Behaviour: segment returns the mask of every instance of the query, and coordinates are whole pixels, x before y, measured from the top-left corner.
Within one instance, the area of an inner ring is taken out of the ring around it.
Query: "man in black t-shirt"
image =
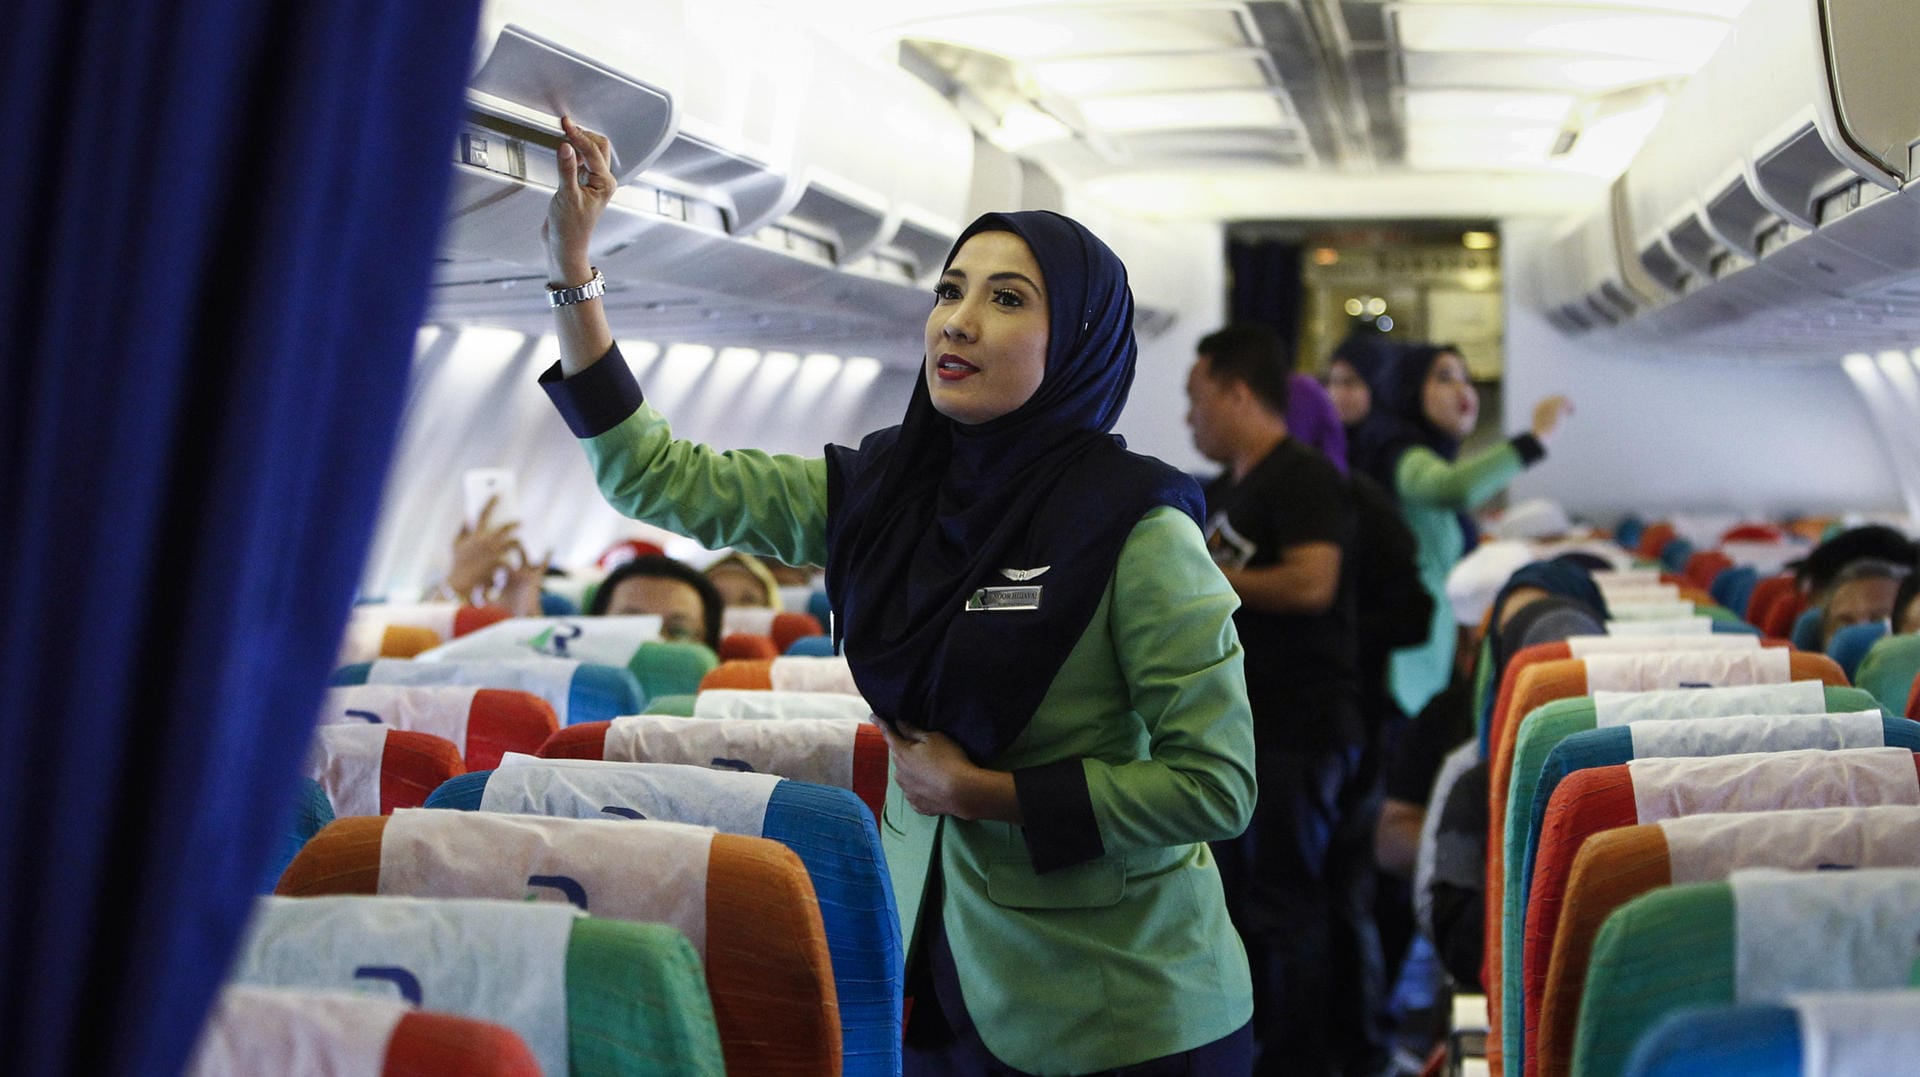
[[[1366,732],[1359,701],[1357,636],[1349,551],[1355,539],[1356,509],[1348,482],[1325,456],[1287,436],[1287,352],[1275,334],[1259,326],[1231,326],[1202,340],[1188,382],[1188,423],[1199,451],[1228,470],[1207,487],[1208,547],[1243,603],[1233,619],[1246,653],[1246,674],[1255,727],[1259,796],[1253,823],[1240,839],[1215,844],[1232,912],[1253,962],[1261,1072],[1316,1075],[1372,1072],[1380,1060],[1381,959],[1370,913],[1372,875],[1370,835],[1359,810],[1367,793],[1360,771]]]

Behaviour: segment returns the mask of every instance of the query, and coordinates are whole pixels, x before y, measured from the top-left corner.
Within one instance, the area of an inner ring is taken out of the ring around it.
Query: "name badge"
[[[986,611],[1014,611],[1039,609],[1043,587],[1039,586],[1019,586],[1015,587],[988,587],[977,590],[968,600],[964,608],[967,612]]]

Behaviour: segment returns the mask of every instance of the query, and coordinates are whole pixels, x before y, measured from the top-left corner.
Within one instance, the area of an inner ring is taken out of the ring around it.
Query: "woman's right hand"
[[[1565,395],[1555,395],[1543,399],[1536,404],[1533,413],[1531,430],[1536,439],[1544,442],[1553,434],[1562,418],[1573,412],[1573,405]]]
[[[569,117],[560,117],[565,139],[558,151],[560,180],[542,227],[542,238],[547,252],[550,282],[556,286],[569,287],[585,283],[592,276],[589,247],[592,230],[617,188],[612,174],[610,144],[605,137],[575,125]]]

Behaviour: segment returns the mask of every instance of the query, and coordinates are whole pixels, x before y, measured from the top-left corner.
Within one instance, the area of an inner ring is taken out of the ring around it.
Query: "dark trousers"
[[[1386,988],[1378,938],[1372,915],[1373,871],[1371,835],[1363,807],[1370,783],[1363,772],[1362,745],[1318,749],[1260,747],[1257,756],[1259,796],[1253,823],[1239,839],[1213,845],[1227,889],[1229,909],[1247,947],[1255,989],[1255,1032],[1260,1044],[1256,1073],[1310,1076],[1371,1074],[1385,1059],[1382,1007]]]

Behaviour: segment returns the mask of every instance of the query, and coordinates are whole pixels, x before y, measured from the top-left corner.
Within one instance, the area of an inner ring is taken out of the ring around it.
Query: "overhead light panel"
[[[1090,125],[1109,132],[1118,132],[1175,128],[1229,128],[1274,127],[1283,123],[1285,116],[1278,101],[1264,92],[1224,92],[1097,98],[1080,102],[1083,115]]]
[[[1600,57],[1644,60],[1682,65],[1689,71],[1699,68],[1722,43],[1730,26],[1722,20],[1692,16],[1588,8],[1566,9],[1479,6],[1399,8],[1395,13],[1400,45],[1411,52],[1547,53],[1571,57]]]
[[[1030,105],[1020,104],[1012,107],[1001,117],[998,127],[988,135],[991,142],[1010,152],[1016,152],[1033,146],[1074,137],[1073,130],[1057,118]]]
[[[1490,125],[1429,125],[1408,130],[1407,160],[1417,168],[1468,169],[1497,169],[1517,167],[1539,167],[1547,161],[1559,129],[1551,125],[1512,126]]]
[[[1646,83],[1684,77],[1692,72],[1692,66],[1671,62],[1623,58],[1581,58],[1501,53],[1443,52],[1407,52],[1402,55],[1407,87],[1420,89],[1458,87],[1500,90],[1543,90],[1603,93]]]
[[[1492,7],[1565,8],[1594,9],[1607,8],[1636,13],[1657,13],[1708,17],[1731,21],[1743,13],[1752,0],[1473,0],[1476,6]],[[1391,0],[1395,8],[1426,7],[1459,7],[1462,0]]]
[[[1250,57],[1234,58],[1231,54],[1204,53],[1189,55],[1159,55],[1143,57],[1108,57],[1039,61],[1032,68],[1035,79],[1052,90],[1071,97],[1156,94],[1188,90],[1259,89],[1268,84],[1263,68]]]
[[[1029,8],[1026,12],[967,15],[913,22],[897,28],[910,37],[949,43],[1016,59],[1033,60],[1058,57],[1211,51],[1252,45],[1231,9],[1176,10],[1157,8],[1138,14],[1126,14],[1124,8],[1109,5],[1090,13],[1070,9]]]
[[[1576,100],[1565,94],[1482,91],[1472,90],[1408,90],[1405,99],[1407,125],[1413,128],[1429,125],[1503,123],[1561,126]]]

